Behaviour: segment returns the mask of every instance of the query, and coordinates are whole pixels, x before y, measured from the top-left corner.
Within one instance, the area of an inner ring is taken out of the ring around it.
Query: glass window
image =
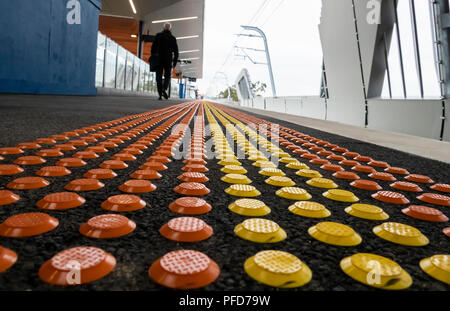
[[[126,56],[126,51],[123,47],[119,46],[118,49],[117,65],[116,82],[116,88],[120,89],[124,89],[125,88],[125,84],[124,83],[126,67],[125,68]]]
[[[127,52],[126,60],[126,64],[125,83],[125,89],[128,90],[132,90],[133,72],[133,54]]]
[[[106,49],[105,72],[105,77],[104,86],[110,88],[115,88],[116,86],[115,82],[116,76],[116,70],[117,48],[117,44],[113,41],[111,39],[107,38],[106,45]]]
[[[145,80],[146,70],[146,65],[147,65],[142,59],[140,62],[140,78],[139,87],[139,91],[144,91]]]
[[[133,83],[132,90],[134,91],[138,91],[139,81],[139,79],[140,59],[134,55],[133,56]]]
[[[102,87],[103,85],[103,78],[104,64],[105,44],[106,38],[104,35],[99,32],[98,34],[97,49],[96,66],[96,70],[95,83],[96,87]]]

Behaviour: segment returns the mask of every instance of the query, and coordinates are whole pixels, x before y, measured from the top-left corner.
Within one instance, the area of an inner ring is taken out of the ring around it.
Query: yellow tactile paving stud
[[[321,178],[322,176],[319,172],[315,170],[305,169],[300,169],[300,170],[296,172],[296,175],[307,178]]]
[[[286,162],[281,161],[282,158],[290,158],[290,155],[288,153],[280,151],[276,151],[272,153],[272,156],[280,158],[280,162],[284,163],[288,163]]]
[[[273,168],[264,168],[257,172],[261,175],[266,176],[285,176],[285,174],[281,169]]]
[[[305,182],[309,185],[313,187],[328,189],[338,188],[338,186],[333,180],[324,178],[312,178]]]
[[[386,222],[373,228],[373,233],[379,237],[390,242],[403,245],[412,246],[426,246],[429,242],[428,238],[420,232],[417,228],[407,225],[399,223],[393,222]]]
[[[297,160],[296,160],[292,162],[291,162],[286,165],[286,168],[298,170],[302,170],[303,169],[307,170],[310,168],[307,165]]]
[[[289,157],[283,157],[279,159],[279,162],[287,164],[300,162],[297,159]]]
[[[342,202],[355,202],[359,201],[359,198],[355,196],[352,192],[344,190],[338,189],[331,189],[321,194],[325,197],[331,200]]]
[[[296,202],[288,208],[290,212],[297,215],[310,218],[325,218],[330,216],[331,212],[323,205],[319,203],[315,202],[305,201],[301,201],[303,202]]]
[[[420,266],[423,271],[432,277],[440,281],[450,285],[450,255],[446,254],[439,254],[420,260]]]
[[[412,278],[399,264],[385,257],[368,253],[358,253],[341,260],[340,265],[342,271],[355,280],[366,285],[381,289],[390,290],[401,290],[410,287],[412,283]]]
[[[278,176],[271,176],[265,180],[265,184],[266,182],[267,184],[279,187],[287,187],[294,186],[295,184],[295,183],[292,179],[288,177]]]
[[[218,164],[223,166],[232,165],[239,165],[240,167],[241,163],[239,161],[231,157],[226,157],[219,161]]]
[[[229,210],[237,214],[245,216],[254,217],[261,217],[266,215],[271,212],[270,208],[263,202],[259,200],[253,199],[239,199],[232,203],[228,206]]]
[[[228,174],[245,174],[248,172],[244,167],[236,165],[226,165],[228,166],[224,166],[221,170],[221,172]]]
[[[310,282],[312,275],[310,268],[297,257],[289,253],[283,251],[269,250],[262,251],[247,259],[244,264],[244,270],[249,276],[259,282],[273,287],[286,288],[291,288],[300,287]]]
[[[240,197],[255,197],[260,195],[261,194],[254,186],[238,184],[234,184],[224,190],[227,194]]]
[[[221,178],[222,181],[231,184],[249,184],[252,182],[246,175],[238,174],[227,174]]]
[[[274,163],[270,162],[268,158],[263,155],[265,154],[255,154],[253,155],[248,157],[248,160],[255,162],[255,163],[251,164],[254,166],[260,167],[260,163],[263,162],[268,162],[273,164]],[[272,167],[271,165],[270,167]]]
[[[352,228],[346,225],[340,223],[332,222],[321,222],[313,226],[308,229],[308,233],[314,238],[322,242],[333,245],[342,246],[355,246],[361,243],[362,239],[359,234],[355,232]]]
[[[257,160],[259,161],[255,161],[252,165],[257,167],[264,168],[275,168],[277,167],[273,162],[269,161],[265,161]]]
[[[235,234],[241,238],[247,240],[258,243],[274,243],[279,242],[286,239],[287,235],[285,231],[276,223],[270,220],[259,218],[251,218],[253,219],[248,219],[237,225],[234,229]]]
[[[389,215],[383,211],[384,210],[379,207],[374,205],[366,204],[361,204],[357,203],[351,205],[344,209],[346,213],[359,218],[371,220],[385,220],[389,218]]]
[[[301,188],[297,187],[284,187],[276,191],[276,195],[283,198],[292,200],[301,201],[310,200],[312,197],[307,191]]]

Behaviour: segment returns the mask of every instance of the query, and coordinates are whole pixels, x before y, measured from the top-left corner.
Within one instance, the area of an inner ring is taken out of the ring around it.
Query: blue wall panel
[[[0,92],[17,93],[81,95],[96,95],[95,80],[96,55],[99,9],[101,4],[99,0],[79,0],[81,11],[81,24],[68,24],[66,18],[69,11],[66,7],[68,0],[1,0],[0,8]]]

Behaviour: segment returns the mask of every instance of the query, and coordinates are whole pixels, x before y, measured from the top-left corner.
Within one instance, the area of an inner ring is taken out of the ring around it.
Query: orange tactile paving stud
[[[369,180],[356,180],[350,183],[350,184],[352,187],[364,190],[377,191],[381,190],[382,188],[377,182]]]
[[[53,135],[49,137],[51,138],[58,141],[59,140],[67,140],[70,138],[65,135]]]
[[[21,177],[23,178],[18,178],[7,184],[7,188],[11,189],[24,190],[43,188],[49,185],[51,183],[50,182],[40,177]]]
[[[330,165],[330,162],[328,160],[319,158],[316,158],[311,160],[310,159],[309,163],[317,165],[322,165],[322,166],[326,165]]]
[[[191,182],[184,182],[174,188],[174,191],[180,194],[185,195],[199,196],[208,194],[210,191],[205,185],[201,183]]]
[[[23,150],[19,148],[15,147],[3,147],[5,148],[0,148],[0,155],[14,155],[23,153]]]
[[[120,212],[129,212],[139,210],[146,206],[146,202],[139,197],[135,195],[117,195],[109,197],[106,201],[101,204],[101,208],[109,211]]]
[[[353,166],[351,169],[358,172],[367,173],[372,173],[376,171],[373,167],[364,165],[355,165],[357,166]]]
[[[21,143],[17,145],[17,148],[24,149],[38,149],[42,147],[37,143],[35,142],[23,142],[25,143]]]
[[[20,196],[8,190],[0,190],[0,206],[5,205],[11,204],[18,201],[20,198]]]
[[[327,156],[327,159],[335,161],[345,161],[346,158],[342,156],[336,154],[332,154],[332,155]]]
[[[422,175],[414,174],[410,174],[405,177],[405,179],[412,182],[425,183],[434,183],[434,182],[430,177]]]
[[[57,219],[52,217],[47,214],[43,213],[23,213],[25,214],[20,214],[9,217],[4,222],[0,224],[0,236],[17,238],[24,237],[28,237],[37,235],[45,233],[54,229],[58,226],[59,222]]]
[[[368,165],[375,167],[384,168],[388,168],[389,166],[390,165],[386,162],[382,161],[377,161],[373,160],[369,162]]]
[[[446,193],[450,193],[450,184],[436,184],[430,187],[430,188],[436,191],[444,192]]]
[[[72,167],[81,167],[87,164],[86,162],[79,158],[65,158],[61,159],[57,162],[56,163],[57,166]]]
[[[98,165],[102,168],[107,169],[118,170],[127,168],[128,166],[124,161],[118,160],[107,160]]]
[[[9,249],[0,246],[0,273],[1,273],[7,270],[12,266],[14,265],[17,260],[18,256],[15,252]]]
[[[129,147],[124,149],[120,152],[127,154],[138,155],[144,154],[143,153],[140,149]]]
[[[446,227],[448,228],[445,228],[441,231],[448,237],[450,237],[450,227]]]
[[[102,142],[101,142],[96,146],[107,148],[114,148],[118,147],[118,145],[112,142],[106,141]]]
[[[162,175],[156,171],[154,170],[146,169],[148,170],[138,170],[131,174],[130,177],[134,179],[138,179],[149,180],[158,179],[162,177]]]
[[[72,140],[66,143],[74,146],[86,146],[89,144],[85,141],[80,139],[78,140]]]
[[[1,165],[0,166],[0,175],[13,175],[21,173],[25,170],[24,169],[17,165],[11,164],[3,164]]]
[[[152,280],[161,285],[169,288],[180,289],[189,289],[200,288],[208,285],[216,280],[220,273],[220,269],[217,264],[206,255],[200,252],[192,250],[179,250],[168,253],[154,262],[149,269],[149,276]]]
[[[338,178],[338,179],[353,180],[357,180],[361,178],[357,175],[357,174],[353,172],[343,171],[338,171],[334,173],[333,172],[332,176]]]
[[[402,209],[402,213],[414,218],[432,222],[446,222],[450,219],[445,215],[440,211],[434,208],[424,206],[412,205],[407,208]]]
[[[79,179],[73,180],[63,188],[67,189],[65,190],[72,191],[92,191],[100,189],[104,187],[104,184],[97,179],[87,178],[83,179]]]
[[[344,153],[343,152],[343,156],[344,156],[351,159],[355,158],[359,156],[360,156],[360,154],[355,152],[351,152],[349,151]]]
[[[66,144],[62,144],[54,145],[53,148],[54,149],[65,151],[69,151],[76,150],[76,147],[73,145],[68,143]]]
[[[115,178],[117,175],[113,170],[109,169],[91,169],[83,175],[84,178],[93,179],[108,179]]]
[[[424,190],[416,184],[408,182],[400,181],[398,181],[391,184],[389,185],[393,188],[398,189],[396,190],[415,192],[421,192]]]
[[[174,212],[179,214],[190,215],[197,215],[204,214],[208,213],[211,209],[211,205],[204,200],[200,198],[192,197],[183,197],[176,200],[169,205],[169,209]]]
[[[360,156],[355,157],[354,160],[361,162],[371,162],[373,159],[371,157],[359,155]]]
[[[338,171],[344,171],[344,170],[340,165],[330,164],[325,164],[320,167],[320,168],[324,170],[333,171],[337,172]]]
[[[202,220],[194,217],[180,217],[171,219],[168,223],[162,226],[159,231],[161,235],[168,239],[179,242],[197,242],[202,241],[209,238],[213,233],[213,229],[207,224]]]
[[[348,166],[352,167],[355,166],[360,165],[360,163],[356,161],[352,160],[343,160],[338,163],[342,166]]]
[[[164,164],[172,162],[172,160],[165,156],[161,156],[153,155],[146,160],[149,162],[160,162]]]
[[[109,274],[114,268],[116,264],[116,259],[110,254],[96,247],[87,247],[83,246],[67,249],[61,252],[60,252],[44,263],[39,270],[39,278],[44,282],[59,286],[78,285],[92,282],[101,278]]]
[[[386,181],[395,181],[396,179],[392,174],[384,172],[372,172],[367,176],[373,179],[381,180]]]
[[[39,144],[55,144],[56,142],[56,140],[49,138],[37,138],[35,142]]]
[[[66,168],[67,167],[61,166],[50,166],[46,167],[43,167],[36,172],[36,175],[46,177],[58,177],[65,176],[71,174],[71,171]]]
[[[4,158],[4,157],[0,156],[0,161],[5,159]]]
[[[185,164],[197,164],[206,165],[207,163],[204,159],[198,158],[189,158],[191,159],[187,159],[182,162]]]
[[[147,193],[156,190],[156,186],[148,180],[128,180],[120,186],[119,185],[119,190],[120,190],[127,193]]]
[[[187,164],[189,165],[185,165],[182,169],[182,171],[189,172],[199,172],[204,173],[209,171],[204,165],[198,164]]]
[[[58,193],[54,193],[47,195],[42,199],[37,202],[36,205],[39,208],[49,210],[64,210],[74,208],[80,206],[84,204],[86,200],[82,197],[75,193],[71,192],[62,192]]]
[[[116,214],[105,214],[93,217],[85,223],[80,226],[79,231],[82,235],[92,238],[104,239],[121,237],[130,233],[134,231],[136,227],[136,223],[124,216]]]
[[[409,173],[406,169],[398,167],[387,167],[389,168],[385,168],[384,171],[392,174],[405,175],[409,175]]]
[[[79,151],[73,155],[73,158],[88,159],[94,159],[99,157],[95,152],[91,151]]]
[[[409,201],[403,194],[395,192],[387,191],[378,191],[377,193],[373,194],[372,195],[373,198],[380,201],[393,204],[407,204],[410,202]]]
[[[160,171],[167,170],[167,166],[160,162],[147,162],[140,166],[140,169],[151,170]]]
[[[450,206],[450,197],[444,195],[432,193],[425,193],[421,195],[416,198],[424,202],[433,204],[437,205],[446,206]]]
[[[177,177],[180,180],[184,182],[192,182],[203,183],[209,181],[208,177],[205,176],[205,174],[197,172],[186,172]]]
[[[57,149],[42,149],[36,153],[37,156],[48,157],[58,157],[63,156],[63,153]]]
[[[20,165],[37,165],[42,164],[46,162],[46,160],[38,156],[22,156],[24,157],[20,157],[15,160],[14,163]]]
[[[127,162],[131,161],[135,161],[136,159],[137,158],[133,155],[128,153],[119,153],[112,156],[113,161],[114,160],[118,160]]]

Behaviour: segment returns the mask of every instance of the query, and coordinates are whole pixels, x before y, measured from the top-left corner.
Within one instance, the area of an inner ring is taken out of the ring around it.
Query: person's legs
[[[156,76],[157,88],[159,96],[160,100],[161,99],[163,92],[163,83],[162,79],[163,73],[163,66],[159,66],[156,71]]]
[[[163,67],[164,67],[164,79],[163,92],[163,96],[166,93],[170,83],[171,79],[171,74],[172,70],[171,65],[170,63],[165,63]]]

